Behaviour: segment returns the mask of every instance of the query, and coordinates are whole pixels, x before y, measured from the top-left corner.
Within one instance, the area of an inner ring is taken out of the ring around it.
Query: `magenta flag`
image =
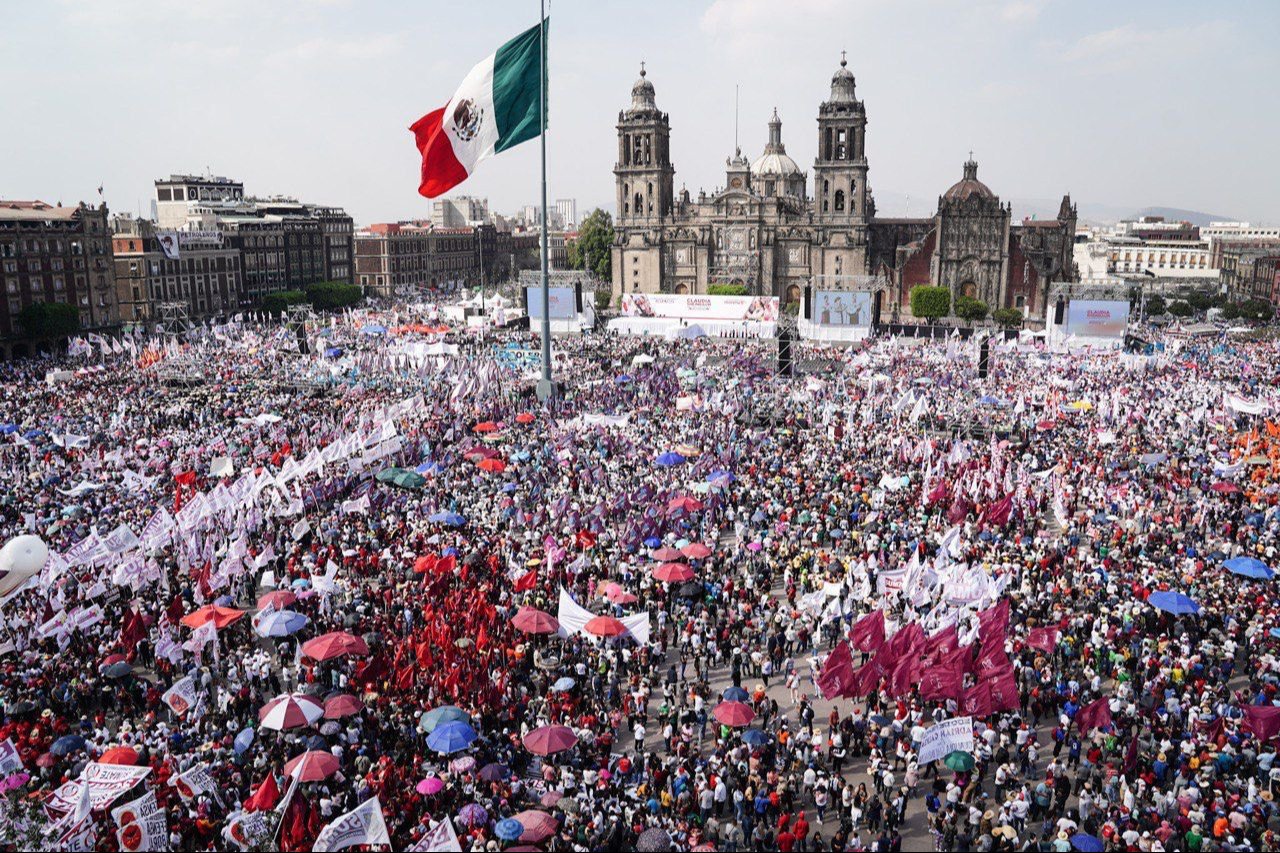
[[[991,712],[1010,711],[1017,710],[1020,706],[1019,690],[1011,666],[1008,669],[986,679],[986,683],[990,686],[990,698]]]
[[[886,635],[883,611],[879,609],[866,615],[857,621],[850,630],[849,639],[857,648],[864,652],[875,653],[879,651],[884,644]]]
[[[978,613],[979,623],[979,638],[984,647],[990,645],[1003,645],[1010,619],[1010,607],[1008,599],[1003,599],[993,607]]]
[[[936,665],[924,669],[919,678],[920,697],[925,700],[946,699],[953,699],[958,702],[962,700],[964,695],[962,670],[954,666]]]
[[[1112,721],[1108,697],[1101,697],[1078,710],[1074,720],[1082,734],[1086,734],[1093,729],[1111,725]]]
[[[824,699],[852,696],[855,685],[855,674],[848,642],[842,640],[835,647],[824,663],[822,671],[815,682]]]
[[[963,692],[963,697],[960,703],[960,709],[963,714],[978,717],[985,717],[992,713],[992,701],[990,685],[984,681],[980,681]]]
[[[1034,628],[1028,633],[1027,646],[1043,651],[1048,654],[1054,652],[1060,631],[1056,626]]]
[[[1280,707],[1269,705],[1250,705],[1243,708],[1245,719],[1244,726],[1250,731],[1261,741],[1265,742],[1280,733]]]

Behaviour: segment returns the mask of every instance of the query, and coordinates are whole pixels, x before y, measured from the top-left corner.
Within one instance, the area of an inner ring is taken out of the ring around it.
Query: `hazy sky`
[[[644,59],[661,108],[670,113],[677,187],[714,189],[733,146],[734,85],[741,85],[741,148],[753,158],[765,144],[768,113],[778,107],[789,154],[810,172],[816,147],[815,115],[844,48],[867,109],[869,173],[883,212],[927,214],[974,150],[983,180],[1005,199],[1055,199],[1068,189],[1081,205],[1173,206],[1266,221],[1280,220],[1280,3],[1110,2],[1031,0],[719,0],[706,2],[561,0],[551,7],[551,130],[548,136],[550,197],[577,197],[580,208],[613,202],[614,124]],[[7,81],[0,146],[0,198],[92,199],[100,182],[113,210],[149,209],[153,179],[171,172],[206,170],[243,179],[247,190],[345,206],[362,223],[425,216],[429,203],[416,195],[418,159],[407,125],[445,102],[471,66],[538,18],[534,1],[432,2],[218,0],[212,3],[69,1],[6,4],[0,34],[0,74]],[[487,162],[459,191],[488,197],[494,210],[507,213],[538,199],[537,143],[528,143]]]

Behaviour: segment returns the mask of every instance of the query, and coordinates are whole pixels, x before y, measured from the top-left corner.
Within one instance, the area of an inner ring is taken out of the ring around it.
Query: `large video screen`
[[[571,287],[550,287],[548,295],[551,319],[573,319],[576,315],[576,306],[575,289]],[[531,320],[542,320],[542,297],[541,286],[526,286],[527,314]]]
[[[1129,303],[1125,301],[1071,300],[1068,305],[1067,316],[1067,332],[1081,337],[1110,338],[1119,338],[1124,336],[1128,323]]]
[[[778,298],[770,296],[744,296],[630,293],[623,295],[621,305],[624,316],[671,318],[690,320],[743,321],[776,322],[778,315]]]
[[[872,321],[873,299],[871,292],[861,291],[815,291],[810,319],[816,324],[830,326],[861,327],[870,325]]]

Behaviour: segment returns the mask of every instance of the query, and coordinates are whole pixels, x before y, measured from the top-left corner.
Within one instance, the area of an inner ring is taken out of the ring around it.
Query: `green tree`
[[[1168,308],[1169,313],[1175,316],[1184,318],[1192,316],[1196,311],[1187,301],[1177,300],[1170,304]]]
[[[263,297],[260,304],[261,309],[275,315],[283,314],[288,306],[305,303],[307,299],[307,294],[300,290],[289,290],[270,293]]]
[[[713,283],[708,285],[707,291],[709,295],[740,296],[749,294],[746,285],[740,284],[718,283]]]
[[[325,281],[308,286],[305,291],[306,299],[318,310],[337,310],[359,304],[363,298],[360,286],[340,281]]]
[[[1188,295],[1187,302],[1198,312],[1202,312],[1207,310],[1213,306],[1213,296],[1201,291],[1194,291]]]
[[[955,298],[954,313],[959,317],[969,322],[979,321],[986,317],[989,311],[989,307],[987,303],[972,297],[962,296]]]
[[[597,208],[586,215],[580,224],[577,238],[569,242],[566,248],[569,266],[573,269],[585,269],[588,262],[595,277],[605,281],[611,281],[611,249],[614,239],[614,232],[611,215],[607,211]]]
[[[71,304],[55,302],[29,304],[18,313],[17,319],[26,335],[33,337],[59,337],[69,335],[80,329],[79,311]]]
[[[1160,316],[1167,312],[1167,305],[1165,299],[1161,296],[1157,295],[1153,295],[1146,298],[1146,312],[1147,316]]]
[[[1239,304],[1231,302],[1227,302],[1221,306],[1222,315],[1222,319],[1230,321],[1241,318],[1241,308]]]
[[[597,312],[603,312],[609,308],[612,300],[612,292],[607,288],[602,288],[595,291],[594,299]]]
[[[992,317],[995,322],[1002,327],[1007,328],[1015,328],[1019,327],[1023,324],[1024,318],[1023,313],[1019,309],[1010,307],[997,309],[992,313]]]
[[[1240,311],[1243,318],[1260,322],[1267,322],[1272,319],[1274,312],[1270,303],[1266,300],[1256,298],[1252,298],[1247,300],[1240,305]]]
[[[951,306],[951,298],[949,288],[931,285],[918,285],[911,290],[909,303],[913,316],[933,322],[939,318],[949,315]]]

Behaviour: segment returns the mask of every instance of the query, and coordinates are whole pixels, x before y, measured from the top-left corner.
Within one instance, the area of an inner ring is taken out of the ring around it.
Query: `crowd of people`
[[[37,535],[50,549],[42,568],[0,605],[0,843],[11,849],[313,850],[365,844],[400,850],[1273,850],[1275,840],[1280,619],[1271,580],[1280,520],[1280,419],[1272,420],[1280,353],[1271,339],[1173,340],[1151,356],[1014,339],[997,345],[982,377],[971,341],[874,339],[846,349],[806,346],[798,375],[779,375],[768,343],[587,334],[554,340],[562,394],[543,404],[514,351],[539,345],[518,333],[460,334],[409,321],[404,308],[313,320],[314,354],[298,353],[292,331],[242,318],[181,341],[0,366],[0,541]]]

